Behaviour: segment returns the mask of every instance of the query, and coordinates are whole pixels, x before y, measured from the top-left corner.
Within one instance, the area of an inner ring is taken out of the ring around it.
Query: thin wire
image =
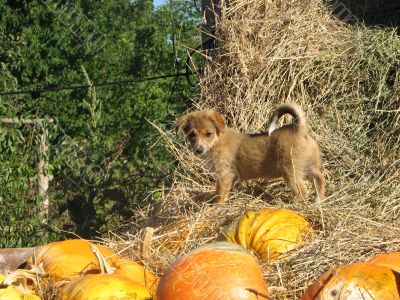
[[[149,77],[136,79],[132,79],[109,82],[97,83],[90,84],[69,86],[55,87],[46,88],[34,90],[25,90],[5,92],[0,92],[0,96],[16,95],[21,94],[40,93],[49,92],[53,92],[65,90],[70,90],[85,89],[93,87],[100,87],[117,85],[130,84],[148,81],[150,81],[168,78],[185,76],[189,76],[191,74],[186,74],[187,70],[184,72],[178,72],[174,74],[168,74]]]

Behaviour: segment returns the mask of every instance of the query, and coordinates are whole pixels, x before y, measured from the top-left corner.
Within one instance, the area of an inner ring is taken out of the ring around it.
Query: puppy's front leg
[[[300,202],[304,202],[308,193],[306,185],[305,185],[303,180],[300,176],[296,176],[292,174],[290,170],[286,170],[282,176],[287,185],[291,190],[293,194],[294,200]]]
[[[237,176],[235,172],[225,172],[218,176],[217,181],[217,203],[221,203],[227,200],[230,191],[234,182],[237,178]]]

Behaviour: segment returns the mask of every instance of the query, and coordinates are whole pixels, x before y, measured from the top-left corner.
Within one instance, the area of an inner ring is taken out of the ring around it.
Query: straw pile
[[[221,17],[217,23],[218,49],[211,55],[201,82],[201,95],[195,109],[212,108],[224,114],[230,126],[246,133],[264,132],[270,114],[276,105],[288,101],[300,103],[305,111],[314,136],[320,143],[323,154],[328,198],[318,205],[314,200],[315,194],[311,194],[305,204],[293,203],[290,193],[281,181],[266,183],[261,181],[236,184],[228,204],[217,205],[210,203],[215,193],[214,181],[203,162],[189,152],[182,139],[177,139],[172,132],[161,132],[169,148],[176,156],[180,163],[173,185],[164,191],[165,195],[161,203],[136,212],[135,224],[125,228],[126,234],[120,239],[114,238],[110,245],[139,260],[137,248],[144,228],[148,226],[155,228],[150,257],[141,261],[160,274],[178,256],[215,239],[223,227],[248,210],[270,207],[283,207],[298,211],[310,221],[318,231],[318,237],[311,243],[286,259],[263,265],[264,274],[273,296],[278,299],[297,299],[311,282],[326,270],[338,265],[364,260],[377,253],[400,250],[400,45],[400,39],[393,30],[348,26],[331,15],[331,9],[317,0],[234,0],[228,8],[223,4]]]

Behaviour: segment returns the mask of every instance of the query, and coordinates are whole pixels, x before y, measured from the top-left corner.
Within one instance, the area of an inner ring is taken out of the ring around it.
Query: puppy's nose
[[[197,148],[196,146],[195,153],[196,155],[200,155],[204,153],[204,147],[200,146],[198,146]]]

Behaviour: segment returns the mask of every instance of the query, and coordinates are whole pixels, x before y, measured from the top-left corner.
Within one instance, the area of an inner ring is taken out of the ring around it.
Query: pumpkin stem
[[[146,227],[143,235],[141,247],[141,254],[143,259],[147,259],[150,257],[151,251],[151,244],[154,232],[154,228],[150,227]]]
[[[273,298],[269,297],[269,296],[258,291],[254,289],[250,288],[246,288],[246,290],[250,292],[255,294],[256,296],[260,296],[268,300],[276,300]]]
[[[94,254],[96,257],[99,263],[101,274],[112,274],[115,272],[115,268],[114,268],[109,264],[104,256],[101,252],[95,245],[91,245],[91,249]]]

